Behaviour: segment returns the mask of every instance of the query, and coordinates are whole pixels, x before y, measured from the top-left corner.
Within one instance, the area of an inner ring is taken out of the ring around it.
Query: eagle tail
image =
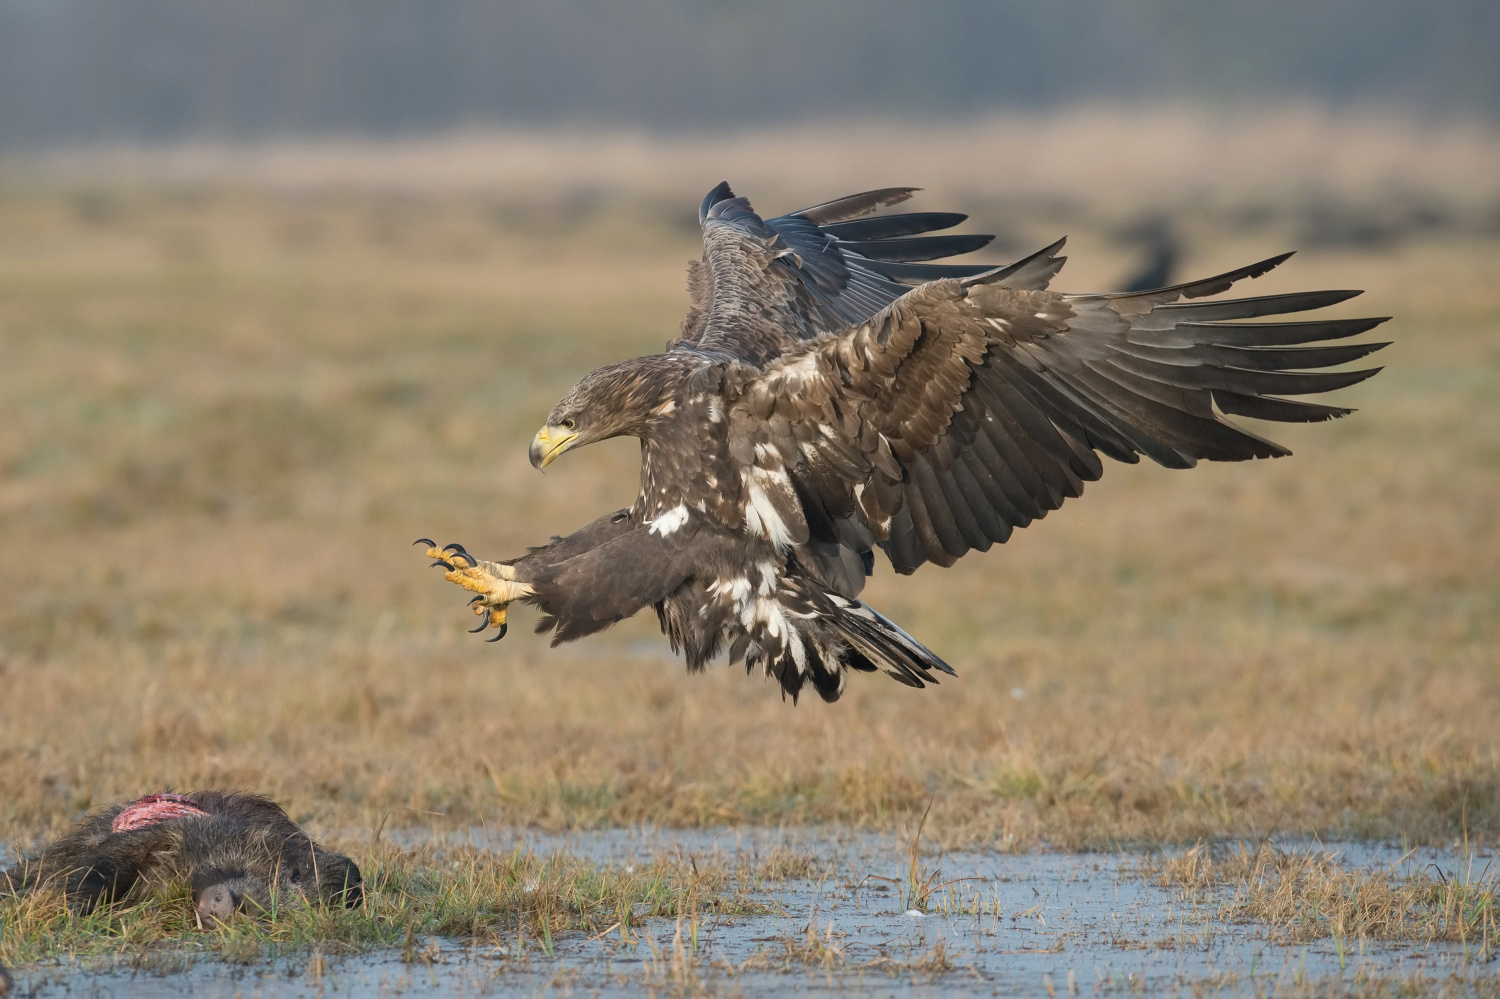
[[[864,672],[884,671],[902,684],[917,688],[938,682],[934,673],[956,675],[951,666],[887,618],[861,602],[825,590],[814,592],[801,588],[794,606],[784,606],[789,630],[743,637],[746,666],[752,671],[758,666],[780,683],[784,695],[790,695],[795,703],[804,686],[810,683],[824,701],[836,701],[843,692],[847,670]],[[741,647],[731,649],[731,660],[738,658]]]
[[[865,672],[881,670],[905,685],[921,689],[927,683],[937,684],[935,671],[956,677],[954,669],[929,649],[883,615],[861,602],[829,593],[828,598],[840,612],[832,615],[830,623],[848,645],[841,665]]]

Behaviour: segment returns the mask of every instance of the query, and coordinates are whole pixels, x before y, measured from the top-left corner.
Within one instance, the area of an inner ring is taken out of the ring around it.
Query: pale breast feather
[[[679,504],[660,514],[649,523],[649,533],[658,534],[664,537],[671,535],[686,524],[690,516],[689,510],[685,504]]]

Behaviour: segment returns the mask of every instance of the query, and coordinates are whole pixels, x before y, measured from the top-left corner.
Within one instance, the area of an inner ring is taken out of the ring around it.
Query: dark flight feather
[[[897,187],[870,191],[848,196],[805,209],[793,213],[819,225],[842,222],[870,214],[882,208],[909,200],[919,189],[912,187]]]
[[[910,262],[931,260],[980,250],[995,238],[990,235],[954,235],[950,236],[928,236],[911,238],[849,241],[839,239],[838,248],[846,253],[852,253],[870,260]]]
[[[882,240],[918,235],[922,233],[951,228],[967,220],[966,214],[943,212],[922,212],[879,216],[852,221],[822,224],[820,228],[824,234],[841,241]]]

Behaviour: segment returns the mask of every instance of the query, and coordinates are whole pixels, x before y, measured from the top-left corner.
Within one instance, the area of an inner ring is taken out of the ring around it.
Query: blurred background
[[[184,0],[5,0],[0,20],[0,137],[6,147],[113,140],[252,139],[292,136],[425,134],[495,124],[635,126],[665,132],[738,130],[749,125],[894,116],[953,121],[999,108],[1051,109],[1082,101],[1188,101],[1210,108],[1246,108],[1268,101],[1314,101],[1336,107],[1388,107],[1442,119],[1500,116],[1500,65],[1494,57],[1500,11],[1484,0],[1223,0],[1060,0],[1051,3],[948,0],[913,5],[895,0],[769,0],[640,0],[627,4],[532,0],[271,0],[246,5]]]
[[[244,786],[275,794],[318,830],[389,825],[834,822],[885,828],[931,801],[939,840],[1065,846],[1279,830],[1429,839],[1500,833],[1500,517],[1500,5],[1479,0],[903,2],[637,2],[0,0],[0,842],[15,845],[99,802],[171,787]],[[592,366],[662,347],[685,312],[684,263],[698,254],[697,201],[722,178],[775,214],[876,185],[921,185],[917,210],[961,210],[997,240],[975,258],[1004,262],[1067,234],[1072,259],[1055,286],[1086,292],[1202,275],[1298,247],[1300,254],[1251,290],[1366,287],[1341,315],[1389,314],[1384,374],[1339,396],[1362,411],[1332,425],[1256,427],[1293,447],[1294,458],[1181,472],[1116,465],[1087,494],[990,553],[897,580],[880,564],[868,598],[959,667],[959,679],[919,693],[861,675],[839,705],[783,705],[772,688],[733,669],[683,677],[649,615],[557,651],[519,624],[498,647],[465,635],[464,594],[430,574],[410,540],[425,535],[487,556],[512,554],[631,500],[639,455],[627,440],[597,446],[535,474],[525,446],[555,399]]]

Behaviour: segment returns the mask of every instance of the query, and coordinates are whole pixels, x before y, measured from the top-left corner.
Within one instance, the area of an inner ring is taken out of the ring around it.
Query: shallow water
[[[782,844],[812,853],[827,865],[817,878],[763,884],[752,896],[776,914],[705,920],[698,928],[663,920],[648,920],[630,945],[614,934],[558,936],[551,958],[526,940],[499,947],[428,940],[419,960],[405,964],[399,951],[339,959],[299,957],[247,968],[206,962],[164,974],[124,970],[84,971],[61,965],[20,972],[20,994],[59,995],[276,997],[537,994],[620,994],[694,986],[712,992],[789,995],[872,989],[884,995],[1023,994],[1175,991],[1205,985],[1230,995],[1269,991],[1300,981],[1357,977],[1494,978],[1500,961],[1477,966],[1461,947],[1347,943],[1342,957],[1334,940],[1295,946],[1279,945],[1266,927],[1224,923],[1214,906],[1193,907],[1136,873],[1140,854],[1015,854],[964,852],[922,857],[924,871],[942,870],[933,883],[959,880],[931,896],[926,914],[907,910],[901,899],[909,868],[908,845],[891,837],[822,831],[662,831],[636,829],[554,836],[532,833],[469,833],[460,840],[505,853],[521,844],[542,852],[564,850],[599,861],[628,865],[666,852],[764,856]],[[1406,854],[1396,848],[1370,844],[1334,844],[1344,866],[1395,866],[1404,872],[1435,864],[1441,871],[1462,871],[1467,861],[1458,851],[1425,849]],[[826,968],[808,957],[829,957]],[[808,948],[810,925],[818,946]]]

